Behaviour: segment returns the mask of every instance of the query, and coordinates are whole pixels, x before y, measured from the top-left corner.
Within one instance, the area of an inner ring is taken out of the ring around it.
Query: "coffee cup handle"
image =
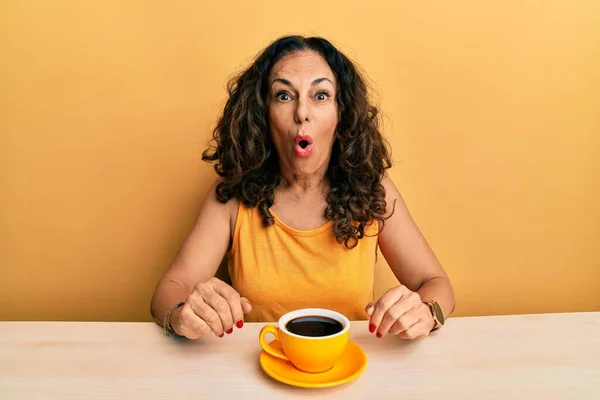
[[[260,344],[263,350],[269,354],[277,358],[287,361],[289,360],[282,351],[274,347],[270,344],[265,341],[265,336],[269,333],[273,334],[278,341],[279,339],[279,330],[276,326],[272,325],[267,325],[262,328],[260,332],[259,337]]]

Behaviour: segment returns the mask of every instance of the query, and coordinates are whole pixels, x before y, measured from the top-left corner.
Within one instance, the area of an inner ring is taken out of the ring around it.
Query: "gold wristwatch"
[[[424,301],[424,302],[430,309],[435,323],[433,328],[432,331],[433,331],[444,325],[445,320],[444,317],[442,310],[440,306],[436,301],[430,300],[428,301]]]

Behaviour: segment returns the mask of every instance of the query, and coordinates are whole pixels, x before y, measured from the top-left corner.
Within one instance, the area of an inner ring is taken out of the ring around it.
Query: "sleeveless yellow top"
[[[332,230],[333,220],[314,230],[300,231],[286,225],[273,214],[275,224],[264,228],[258,208],[247,207],[240,201],[228,266],[233,288],[250,301],[254,310],[245,316],[247,322],[276,322],[282,314],[300,308],[327,308],[340,312],[351,320],[362,320],[367,318],[364,308],[373,298],[374,271],[377,254],[377,221],[365,229],[365,236],[354,249],[349,249],[337,242]]]

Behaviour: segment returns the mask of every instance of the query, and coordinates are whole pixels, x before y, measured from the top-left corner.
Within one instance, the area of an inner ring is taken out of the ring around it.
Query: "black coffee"
[[[290,320],[286,325],[286,329],[290,332],[300,336],[317,337],[329,336],[338,333],[343,330],[343,325],[338,321],[329,317],[319,316],[303,316]]]

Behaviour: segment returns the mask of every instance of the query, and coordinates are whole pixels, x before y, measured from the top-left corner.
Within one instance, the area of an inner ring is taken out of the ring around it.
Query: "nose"
[[[295,114],[295,119],[297,124],[301,124],[307,122],[309,122],[309,108],[305,99],[299,99],[299,100],[296,107]]]

